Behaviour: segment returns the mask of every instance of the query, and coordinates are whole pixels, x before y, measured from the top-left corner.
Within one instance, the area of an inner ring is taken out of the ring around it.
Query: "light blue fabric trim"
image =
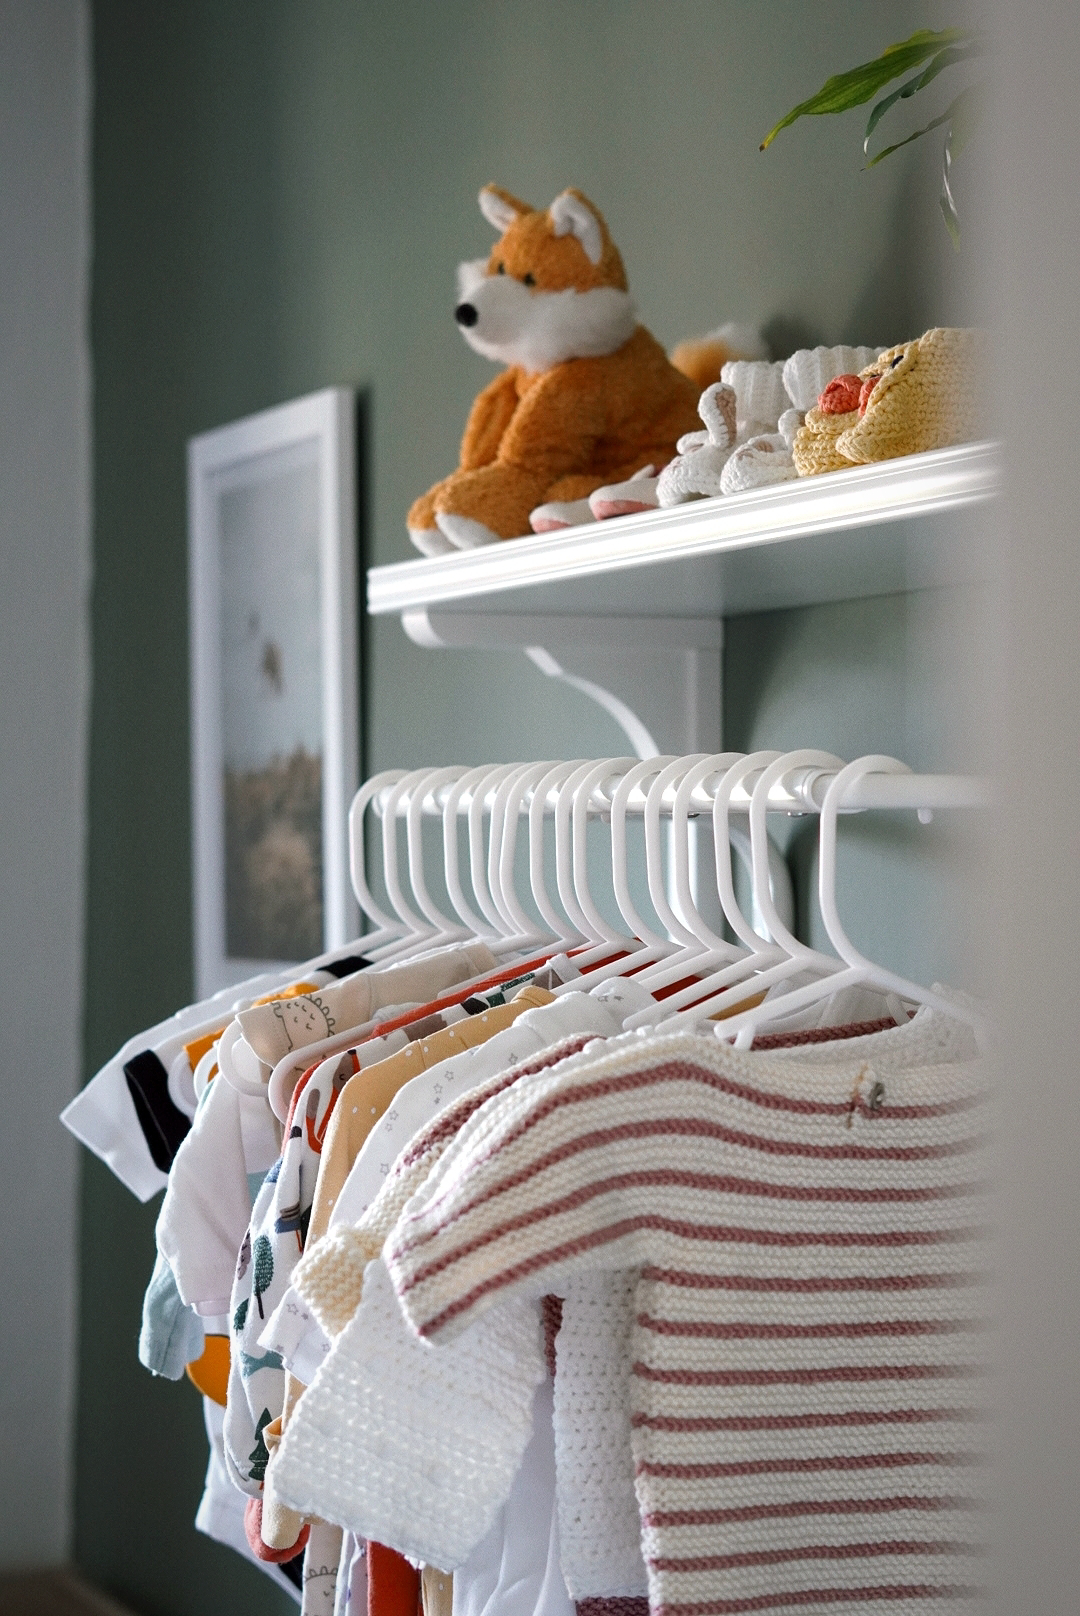
[[[182,1302],[171,1267],[160,1251],[144,1296],[138,1350],[139,1361],[154,1374],[176,1381],[183,1376],[186,1365],[202,1355],[205,1344],[204,1326],[197,1314]]]

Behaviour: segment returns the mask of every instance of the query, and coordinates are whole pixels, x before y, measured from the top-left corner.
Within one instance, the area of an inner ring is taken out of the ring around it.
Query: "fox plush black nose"
[[[471,303],[463,302],[456,306],[454,313],[454,318],[459,325],[470,328],[476,325],[478,318],[478,311]]]

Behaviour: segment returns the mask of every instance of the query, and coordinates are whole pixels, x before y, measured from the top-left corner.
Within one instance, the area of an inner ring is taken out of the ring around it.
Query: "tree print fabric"
[[[356,1066],[350,1054],[318,1064],[297,1084],[280,1156],[268,1172],[256,1196],[249,1226],[239,1250],[230,1303],[231,1357],[224,1430],[225,1457],[234,1480],[247,1495],[261,1494],[268,1454],[262,1435],[264,1427],[283,1412],[285,1373],[279,1354],[261,1349],[257,1339],[288,1286],[290,1277],[304,1247],[322,1146],[329,1120],[342,1088]]]

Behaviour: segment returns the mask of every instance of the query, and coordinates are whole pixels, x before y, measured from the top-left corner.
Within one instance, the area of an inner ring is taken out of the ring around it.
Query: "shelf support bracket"
[[[413,642],[426,647],[520,647],[532,663],[547,676],[560,679],[598,703],[621,728],[635,755],[645,758],[663,753],[718,752],[722,744],[722,619],[708,617],[517,614],[424,608],[402,613],[403,627]]]

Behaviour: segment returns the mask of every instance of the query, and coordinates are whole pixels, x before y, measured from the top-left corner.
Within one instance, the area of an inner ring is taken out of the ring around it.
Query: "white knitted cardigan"
[[[975,1062],[895,1071],[864,1058],[831,1065],[740,1052],[690,1034],[612,1040],[600,1056],[579,1056],[490,1102],[466,1125],[402,1216],[383,1253],[403,1309],[422,1339],[451,1343],[497,1303],[558,1289],[571,1273],[638,1267],[631,1386],[634,1459],[651,1607],[667,1616],[713,1616],[785,1608],[824,1612],[879,1603],[906,1614],[972,1609],[980,1599],[980,1486],[986,1398],[982,1321],[988,1100]]]
[[[332,1230],[306,1254],[294,1273],[295,1286],[335,1344],[296,1407],[270,1463],[275,1493],[295,1509],[334,1522],[446,1571],[457,1569],[483,1536],[508,1493],[531,1432],[533,1393],[545,1370],[536,1302],[516,1298],[481,1322],[472,1339],[449,1353],[433,1353],[407,1326],[377,1253],[401,1211],[463,1124],[486,1102],[522,1080],[529,1081],[590,1040],[575,1037],[481,1084],[441,1112],[399,1156],[384,1187],[357,1227]]]

